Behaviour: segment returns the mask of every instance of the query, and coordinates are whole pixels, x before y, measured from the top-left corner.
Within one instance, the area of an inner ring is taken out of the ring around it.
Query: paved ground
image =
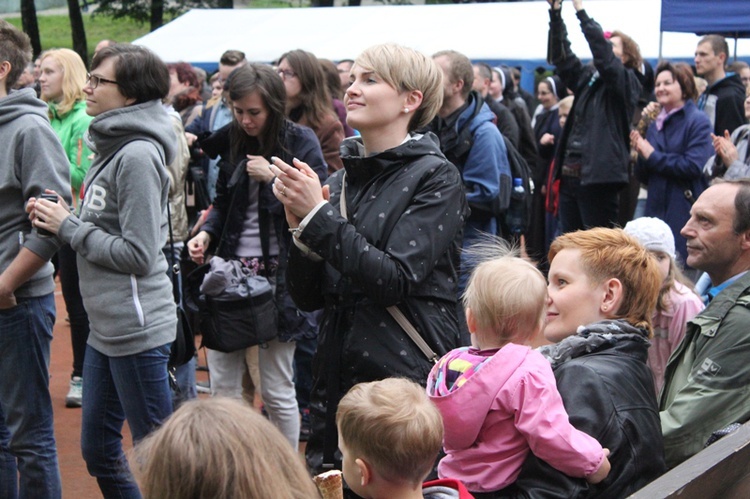
[[[56,438],[63,485],[63,499],[85,499],[101,497],[96,481],[88,473],[81,455],[80,442],[81,410],[65,408],[65,398],[72,369],[72,352],[69,326],[65,319],[67,315],[59,284],[56,291],[57,320],[54,329],[54,338],[52,342],[50,370],[51,374],[50,387],[53,405]],[[126,428],[125,441],[130,448],[130,435]]]
[[[95,479],[88,474],[80,449],[81,409],[65,408],[65,398],[67,394],[72,367],[72,351],[69,325],[65,319],[67,315],[59,284],[55,293],[57,312],[57,318],[54,329],[54,338],[51,345],[50,386],[53,406],[55,431],[63,486],[63,499],[88,499],[102,497]],[[131,436],[126,423],[123,433],[125,448],[129,450],[132,446]],[[198,373],[198,379],[206,379],[205,373]],[[201,352],[200,363],[205,365],[205,358]]]
[[[72,351],[69,325],[65,319],[67,315],[63,298],[58,283],[55,295],[57,311],[57,318],[54,329],[54,338],[51,345],[50,386],[54,415],[54,423],[63,488],[63,499],[93,499],[102,497],[95,479],[88,474],[80,449],[81,409],[65,408],[65,398],[67,394],[72,367]],[[132,447],[131,435],[126,423],[123,433],[125,449],[129,451]],[[204,351],[199,350],[199,364],[205,366],[206,362]],[[198,381],[207,381],[207,373],[197,372]],[[300,458],[303,459],[305,444],[300,442]],[[260,398],[256,397],[255,406],[260,409],[261,403]],[[198,395],[204,398],[208,395]]]

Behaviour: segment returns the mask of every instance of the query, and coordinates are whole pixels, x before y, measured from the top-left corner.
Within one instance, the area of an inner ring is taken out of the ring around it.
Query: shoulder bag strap
[[[231,214],[236,204],[239,189],[235,188],[232,193],[230,203],[226,211],[221,235],[217,244],[217,247],[215,251],[216,256],[220,254],[220,250],[224,241],[227,232],[228,226],[228,221]],[[241,161],[237,166],[235,170],[230,179],[233,179],[238,176],[237,172],[241,169],[244,170],[247,161]],[[235,187],[237,184],[235,182]]]
[[[427,358],[427,359],[436,364],[439,359],[438,356],[429,346],[416,329],[397,306],[393,305],[386,308],[386,309]],[[348,219],[346,201],[346,191],[345,187],[346,183],[346,171],[342,176],[342,184],[340,198],[340,211],[342,216]]]

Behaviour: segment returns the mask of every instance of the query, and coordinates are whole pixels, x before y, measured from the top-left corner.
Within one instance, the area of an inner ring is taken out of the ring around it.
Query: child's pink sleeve
[[[524,435],[532,452],[538,457],[565,474],[575,477],[585,477],[599,469],[605,457],[602,447],[597,440],[572,426],[557,388],[555,378],[548,361],[537,352],[532,352],[527,359],[527,371],[511,396],[510,402],[515,410],[515,426]]]
[[[700,298],[689,290],[685,286],[681,286],[671,291],[673,299],[673,316],[669,326],[668,339],[671,352],[675,350],[684,337],[687,326],[687,322],[691,320],[703,310],[704,305]],[[684,294],[681,296],[674,296],[680,292]]]

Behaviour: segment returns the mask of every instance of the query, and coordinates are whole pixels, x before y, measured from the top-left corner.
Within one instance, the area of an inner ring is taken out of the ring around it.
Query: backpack
[[[531,225],[531,216],[532,208],[533,188],[531,180],[532,176],[531,170],[527,162],[519,152],[507,138],[503,136],[505,142],[512,179],[520,178],[522,180],[521,184],[524,188],[524,195],[518,196],[511,192],[507,196],[509,203],[501,218],[505,223],[506,228],[511,226],[510,217],[516,218],[515,222],[521,220],[522,222],[519,227],[521,233],[526,233]],[[508,188],[510,192],[513,188],[512,183]],[[501,182],[501,198],[503,186]]]
[[[464,165],[473,146],[474,138],[471,128],[472,123],[481,110],[484,101],[475,91],[471,91],[475,101],[480,105],[476,105],[472,114],[464,124],[455,137],[449,137],[445,140],[441,137],[441,147],[447,159],[462,172]],[[508,207],[510,198],[510,192],[512,188],[512,180],[507,178],[505,175],[501,175],[500,182],[500,190],[498,196],[494,198],[491,202],[484,204],[470,203],[470,208],[474,211],[486,212],[500,221]],[[503,135],[506,145],[510,143]]]
[[[532,197],[533,193],[531,183],[532,172],[527,162],[509,140],[501,134],[505,145],[511,174],[511,178],[501,174],[500,183],[500,193],[487,205],[471,205],[472,209],[491,213],[506,228],[510,225],[507,220],[510,213],[518,213],[524,222],[522,226],[522,232],[527,232],[531,222]],[[481,105],[475,107],[474,113],[459,131],[451,148],[447,142],[445,156],[461,171],[473,145],[473,135],[470,129],[470,125],[481,109]],[[521,178],[524,189],[524,194],[521,198],[512,196],[512,178]],[[479,97],[479,103],[483,100]]]

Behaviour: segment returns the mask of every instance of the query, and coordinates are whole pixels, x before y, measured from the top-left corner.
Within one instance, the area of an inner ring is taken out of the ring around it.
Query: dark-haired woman
[[[340,155],[339,148],[344,137],[344,130],[333,107],[332,100],[329,94],[323,71],[318,60],[312,53],[298,49],[283,54],[279,61],[278,72],[284,83],[287,95],[286,110],[289,119],[296,123],[312,128],[318,138],[327,164],[329,174],[341,169],[343,165]]]
[[[232,122],[212,135],[210,139],[223,159],[220,168],[214,207],[202,229],[188,244],[191,258],[200,264],[214,251],[225,231],[218,256],[226,260],[238,260],[254,274],[266,276],[276,286],[275,297],[279,315],[278,337],[259,348],[259,362],[262,398],[269,417],[296,450],[298,444],[300,423],[293,379],[293,359],[296,340],[315,331],[317,324],[313,318],[298,311],[291,301],[283,277],[291,237],[284,215],[284,206],[273,196],[272,183],[275,177],[270,168],[270,158],[275,156],[290,162],[295,157],[310,164],[319,180],[326,178],[326,164],[317,139],[312,130],[289,121],[285,116],[286,93],[284,83],[270,66],[251,64],[234,70],[225,86],[233,112]],[[242,375],[246,370],[245,349],[227,353],[208,349],[212,394],[237,398],[242,397]],[[263,238],[268,240],[268,254],[263,253]],[[230,202],[234,197],[234,208],[229,212]]]
[[[202,101],[200,92],[202,85],[190,64],[184,62],[167,64],[170,76],[170,88],[168,96],[174,108],[180,115],[184,126],[188,126],[195,119],[200,116],[202,109]]]
[[[674,235],[676,250],[684,264],[687,257],[686,239],[679,233],[688,220],[692,204],[708,185],[703,173],[703,167],[714,152],[711,137],[712,128],[707,115],[698,109],[694,102],[697,93],[691,68],[687,64],[663,62],[657,67],[655,93],[657,101],[662,107],[654,122],[650,125],[644,138],[636,131],[631,132],[632,145],[639,155],[637,170],[640,180],[649,187],[645,216],[659,218],[669,225]],[[688,270],[687,275],[695,280],[695,273]]]
[[[133,45],[117,44],[100,50],[94,57],[88,82],[85,87],[87,113],[94,117],[89,129],[89,145],[97,155],[84,180],[85,196],[78,216],[72,215],[64,204],[38,199],[33,206],[36,226],[55,233],[77,253],[81,293],[91,324],[83,371],[86,387],[84,391],[81,436],[82,453],[90,474],[96,478],[104,497],[140,498],[140,492],[132,477],[123,451],[121,429],[126,418],[136,443],[171,414],[172,404],[167,372],[170,346],[176,335],[176,316],[171,284],[166,272],[167,262],[161,250],[167,239],[167,204],[169,181],[165,165],[174,159],[176,145],[171,123],[161,104],[169,89],[169,75],[166,65],[148,49]]]

